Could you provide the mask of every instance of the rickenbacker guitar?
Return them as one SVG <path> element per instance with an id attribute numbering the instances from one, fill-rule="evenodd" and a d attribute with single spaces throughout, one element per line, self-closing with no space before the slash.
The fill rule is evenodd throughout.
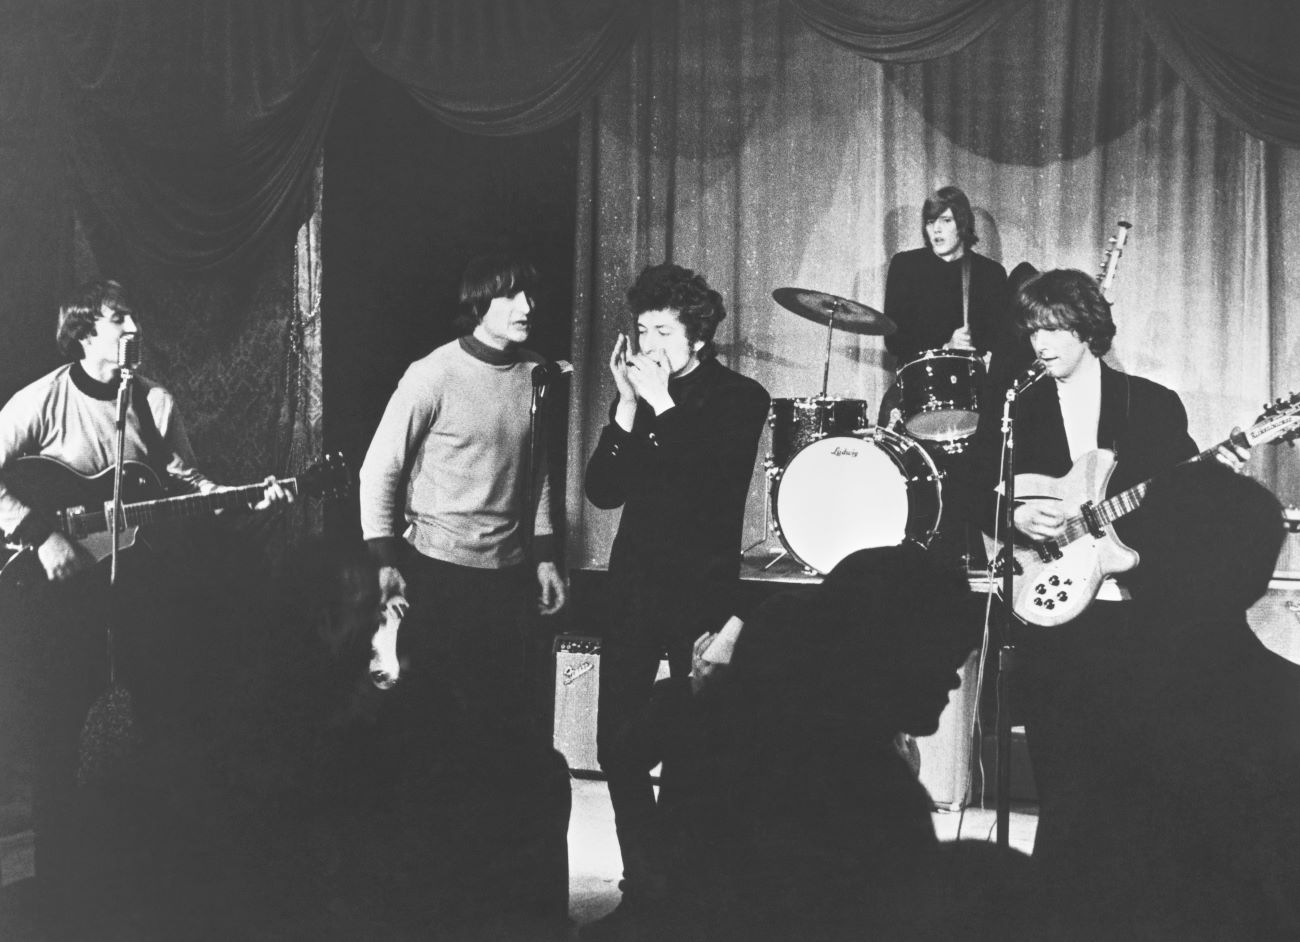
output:
<path id="1" fill-rule="evenodd" d="M 1106 577 L 1134 569 L 1140 557 L 1117 537 L 1112 524 L 1140 506 L 1150 482 L 1143 482 L 1109 498 L 1104 496 L 1117 459 L 1112 451 L 1098 448 L 1081 456 L 1065 476 L 1058 478 L 1037 474 L 1016 474 L 1014 484 L 1017 503 L 1052 502 L 1069 509 L 1063 535 L 1054 540 L 1014 546 L 1011 554 L 1014 578 L 1014 613 L 1027 624 L 1053 628 L 1073 620 L 1092 603 Z M 1233 434 L 1228 440 L 1188 460 L 1210 459 L 1221 446 L 1232 444 L 1250 446 L 1293 439 L 1300 435 L 1300 394 L 1294 394 L 1269 406 L 1250 428 Z M 986 544 L 995 575 L 1001 575 L 1007 562 L 1006 552 L 986 536 Z"/>
<path id="2" fill-rule="evenodd" d="M 113 493 L 113 468 L 88 476 L 75 471 L 56 459 L 40 456 L 19 457 L 3 474 L 5 484 L 25 505 L 54 516 L 56 530 L 81 546 L 98 562 L 112 554 L 112 542 L 108 531 Z M 224 509 L 246 508 L 259 500 L 266 484 L 260 483 L 212 492 L 169 496 L 150 466 L 129 460 L 123 466 L 122 517 L 117 537 L 119 551 L 133 547 L 140 526 L 170 520 L 207 516 Z M 342 456 L 332 453 L 298 476 L 277 479 L 279 484 L 296 496 L 340 497 L 347 493 L 351 478 Z M 34 549 L 9 546 L 14 552 L 0 570 L 0 589 L 24 588 L 48 581 Z"/>

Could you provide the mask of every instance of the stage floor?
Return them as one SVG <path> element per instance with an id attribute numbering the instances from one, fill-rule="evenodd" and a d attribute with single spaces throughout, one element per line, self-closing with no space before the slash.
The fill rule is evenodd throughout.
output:
<path id="1" fill-rule="evenodd" d="M 603 780 L 574 778 L 573 783 L 573 804 L 568 839 L 570 870 L 570 916 L 577 925 L 585 924 L 610 912 L 619 902 L 618 882 L 621 876 L 621 863 L 607 788 Z M 986 809 L 969 808 L 962 812 L 935 812 L 933 817 L 937 834 L 941 840 L 967 839 L 995 841 L 996 814 L 991 802 Z M 1013 802 L 1008 835 L 1010 846 L 1026 853 L 1031 853 L 1038 820 L 1036 805 Z"/>

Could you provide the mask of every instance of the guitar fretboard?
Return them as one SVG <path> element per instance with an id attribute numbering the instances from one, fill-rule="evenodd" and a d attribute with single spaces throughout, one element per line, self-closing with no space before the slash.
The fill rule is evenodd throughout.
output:
<path id="1" fill-rule="evenodd" d="M 210 515 L 218 510 L 245 508 L 259 499 L 265 489 L 265 484 L 259 483 L 224 490 L 129 503 L 123 506 L 123 523 L 127 527 L 176 519 L 192 518 Z M 65 524 L 67 535 L 77 538 L 108 530 L 108 511 L 105 506 L 92 510 L 66 513 Z M 297 495 L 297 478 L 278 479 L 278 484 Z"/>
<path id="2" fill-rule="evenodd" d="M 1093 505 L 1092 511 L 1098 526 L 1107 527 L 1138 508 L 1147 494 L 1150 481 L 1144 481 Z M 1278 433 L 1277 428 L 1294 424 L 1294 418 L 1288 415 L 1260 421 L 1250 428 L 1194 456 L 1183 463 L 1212 459 L 1221 448 L 1234 444 L 1252 446 L 1258 442 L 1272 440 Z M 1087 518 L 1081 513 L 1067 519 L 1063 535 L 1053 542 L 1062 546 L 1091 535 Z"/>

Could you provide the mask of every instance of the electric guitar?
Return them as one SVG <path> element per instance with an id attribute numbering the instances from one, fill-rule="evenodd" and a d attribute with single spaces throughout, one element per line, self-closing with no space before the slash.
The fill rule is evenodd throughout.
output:
<path id="1" fill-rule="evenodd" d="M 113 496 L 113 468 L 108 468 L 94 475 L 83 475 L 55 459 L 42 456 L 28 456 L 17 459 L 3 474 L 4 483 L 28 507 L 53 515 L 56 530 L 83 548 L 98 563 L 112 553 L 112 540 L 108 532 Z M 117 537 L 118 551 L 134 546 L 139 526 L 173 519 L 202 517 L 224 509 L 246 508 L 259 501 L 266 485 L 259 483 L 212 492 L 169 496 L 152 469 L 143 463 L 128 460 L 123 466 L 122 511 Z M 351 477 L 341 456 L 332 453 L 300 475 L 276 480 L 295 496 L 341 497 L 347 493 Z M 0 569 L 0 588 L 23 588 L 48 581 L 34 548 L 9 546 L 14 552 Z"/>
<path id="2" fill-rule="evenodd" d="M 1112 451 L 1098 448 L 1081 456 L 1061 479 L 1039 474 L 1016 474 L 1014 484 L 1017 503 L 1051 502 L 1068 510 L 1063 534 L 1053 540 L 1013 546 L 1010 561 L 1014 577 L 1014 613 L 1027 624 L 1053 628 L 1073 620 L 1092 603 L 1106 577 L 1134 569 L 1140 557 L 1117 537 L 1112 524 L 1140 506 L 1150 482 L 1143 482 L 1109 498 L 1104 496 L 1117 459 Z M 1288 441 L 1300 436 L 1300 394 L 1293 393 L 1288 399 L 1273 402 L 1250 428 L 1233 434 L 1228 440 L 1188 460 L 1203 460 L 1211 457 L 1224 445 L 1253 446 L 1269 442 Z M 986 545 L 995 575 L 1003 574 L 1008 563 L 1007 552 L 986 536 Z"/>

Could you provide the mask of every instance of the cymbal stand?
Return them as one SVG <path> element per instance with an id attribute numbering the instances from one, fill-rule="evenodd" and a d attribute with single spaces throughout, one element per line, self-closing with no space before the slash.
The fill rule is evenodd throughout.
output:
<path id="1" fill-rule="evenodd" d="M 829 372 L 832 349 L 832 344 L 836 313 L 840 306 L 839 302 L 835 301 L 830 306 L 827 314 L 828 320 L 828 329 L 826 350 L 823 375 L 823 383 L 821 396 L 824 400 L 828 395 L 828 388 Z"/>

